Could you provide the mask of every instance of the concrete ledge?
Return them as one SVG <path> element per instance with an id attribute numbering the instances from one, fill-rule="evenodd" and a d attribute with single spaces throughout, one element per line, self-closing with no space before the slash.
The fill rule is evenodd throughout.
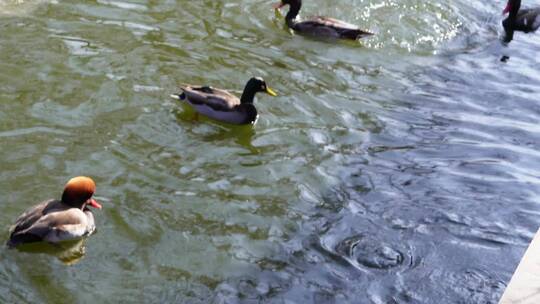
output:
<path id="1" fill-rule="evenodd" d="M 540 304 L 540 229 L 536 234 L 512 277 L 499 303 L 500 304 Z"/>

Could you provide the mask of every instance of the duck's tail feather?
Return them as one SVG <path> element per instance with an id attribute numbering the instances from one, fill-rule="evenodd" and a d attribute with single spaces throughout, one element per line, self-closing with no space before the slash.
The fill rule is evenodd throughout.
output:
<path id="1" fill-rule="evenodd" d="M 16 234 L 12 234 L 10 238 L 6 243 L 6 247 L 13 248 L 21 244 L 25 243 L 29 243 L 38 242 L 42 241 L 42 238 L 36 235 L 29 233 L 20 233 Z"/>
<path id="2" fill-rule="evenodd" d="M 349 39 L 355 40 L 358 39 L 365 37 L 374 35 L 374 33 L 362 30 L 352 29 L 348 29 L 341 32 L 342 37 Z"/>

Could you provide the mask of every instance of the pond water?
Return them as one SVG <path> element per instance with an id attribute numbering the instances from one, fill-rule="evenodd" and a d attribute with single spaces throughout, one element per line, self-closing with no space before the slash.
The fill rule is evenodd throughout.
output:
<path id="1" fill-rule="evenodd" d="M 540 164 L 540 35 L 517 34 L 508 46 L 500 45 L 502 0 L 366 0 L 304 1 L 303 15 L 323 14 L 361 25 L 377 34 L 358 43 L 323 42 L 290 34 L 284 27 L 283 19 L 271 9 L 271 1 L 251 0 L 155 1 L 151 0 L 43 1 L 4 0 L 0 2 L 0 219 L 3 242 L 7 241 L 9 224 L 28 207 L 44 199 L 59 197 L 65 182 L 72 176 L 89 175 L 97 182 L 97 198 L 105 208 L 94 212 L 99 230 L 86 241 L 82 257 L 69 265 L 48 251 L 41 253 L 0 249 L 0 303 L 261 303 L 496 303 L 539 224 Z M 280 94 L 275 98 L 260 94 L 256 103 L 261 117 L 254 127 L 234 127 L 205 119 L 193 120 L 193 111 L 169 98 L 180 82 L 211 85 L 238 91 L 251 76 L 261 76 Z M 498 61 L 503 54 L 511 57 L 505 64 Z"/>

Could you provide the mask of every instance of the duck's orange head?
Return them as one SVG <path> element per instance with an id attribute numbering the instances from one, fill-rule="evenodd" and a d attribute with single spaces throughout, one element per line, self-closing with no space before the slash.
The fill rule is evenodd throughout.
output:
<path id="1" fill-rule="evenodd" d="M 96 188 L 95 182 L 91 178 L 83 176 L 81 176 L 70 179 L 65 186 L 62 196 L 62 202 L 71 206 L 78 207 L 82 207 L 88 205 L 92 207 L 101 209 L 102 207 L 99 203 L 92 198 Z"/>

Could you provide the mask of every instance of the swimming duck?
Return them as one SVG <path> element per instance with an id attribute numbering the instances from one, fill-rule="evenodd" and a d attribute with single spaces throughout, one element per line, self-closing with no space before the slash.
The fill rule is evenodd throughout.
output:
<path id="1" fill-rule="evenodd" d="M 57 243 L 63 241 L 79 239 L 94 232 L 95 228 L 94 218 L 92 212 L 87 208 L 90 207 L 101 209 L 102 207 L 97 201 L 92 198 L 96 187 L 94 182 L 90 177 L 79 176 L 69 180 L 64 189 L 61 199 L 53 199 L 45 201 L 30 208 L 17 218 L 16 222 L 10 229 L 10 238 L 6 245 L 13 247 L 25 243 L 30 243 L 44 241 L 52 243 Z"/>
<path id="2" fill-rule="evenodd" d="M 502 23 L 506 33 L 505 42 L 510 42 L 513 38 L 514 31 L 521 31 L 527 33 L 536 31 L 540 26 L 540 8 L 524 9 L 520 10 L 521 4 L 521 0 L 509 0 L 506 7 L 503 11 L 503 14 L 509 13 L 509 15 Z"/>
<path id="3" fill-rule="evenodd" d="M 184 85 L 180 86 L 182 93 L 171 95 L 171 97 L 188 103 L 199 113 L 217 120 L 233 124 L 254 124 L 259 116 L 253 103 L 256 92 L 264 92 L 272 96 L 278 96 L 275 92 L 267 86 L 265 81 L 259 77 L 253 77 L 247 83 L 240 99 L 234 95 L 225 90 L 214 88 L 207 86 L 200 86 Z"/>
<path id="4" fill-rule="evenodd" d="M 288 27 L 301 34 L 309 35 L 324 38 L 334 38 L 355 40 L 367 36 L 373 35 L 373 33 L 359 29 L 357 26 L 346 22 L 327 17 L 319 16 L 312 17 L 304 21 L 300 21 L 296 20 L 302 5 L 302 0 L 280 0 L 282 1 L 274 5 L 274 9 L 279 9 L 286 5 L 291 6 L 285 18 Z"/>

